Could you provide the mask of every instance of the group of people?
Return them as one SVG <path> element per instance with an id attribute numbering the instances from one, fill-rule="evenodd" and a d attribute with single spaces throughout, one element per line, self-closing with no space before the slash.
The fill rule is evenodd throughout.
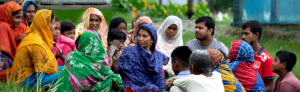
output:
<path id="1" fill-rule="evenodd" d="M 12 81 L 23 86 L 32 87 L 39 85 L 53 85 L 50 91 L 57 92 L 67 92 L 98 91 L 109 92 L 113 91 L 132 92 L 159 92 L 163 91 L 178 92 L 196 92 L 200 91 L 207 92 L 266 92 L 300 92 L 300 81 L 293 75 L 292 70 L 297 61 L 296 56 L 293 52 L 283 50 L 276 53 L 275 61 L 259 42 L 262 32 L 262 25 L 257 21 L 250 21 L 242 25 L 242 40 L 232 41 L 230 50 L 221 42 L 213 37 L 215 30 L 215 24 L 214 19 L 208 16 L 199 17 L 195 22 L 195 39 L 189 41 L 183 47 L 182 33 L 182 23 L 181 19 L 175 16 L 170 16 L 166 18 L 157 30 L 152 24 L 151 18 L 144 15 L 138 17 L 132 21 L 132 27 L 130 31 L 127 31 L 127 23 L 124 19 L 119 17 L 112 20 L 108 26 L 102 12 L 94 8 L 89 8 L 84 12 L 81 23 L 76 26 L 67 21 L 60 22 L 56 17 L 52 10 L 44 9 L 38 10 L 38 6 L 34 1 L 26 0 L 21 0 L 19 3 L 15 2 L 8 2 L 0 7 L 0 34 L 1 38 L 0 47 L 0 81 Z M 107 55 L 108 51 L 114 47 L 115 51 L 111 57 Z M 166 80 L 169 74 L 175 74 L 176 76 Z M 279 75 L 274 84 L 275 73 Z M 112 43 L 116 41 L 120 43 L 116 46 Z"/>

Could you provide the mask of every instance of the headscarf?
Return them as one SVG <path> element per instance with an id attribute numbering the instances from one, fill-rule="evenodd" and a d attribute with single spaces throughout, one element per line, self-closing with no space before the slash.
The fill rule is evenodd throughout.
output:
<path id="1" fill-rule="evenodd" d="M 11 56 L 13 59 L 15 54 L 15 53 L 17 49 L 17 44 L 16 39 L 18 39 L 20 35 L 18 34 L 24 33 L 26 31 L 21 24 L 20 24 L 18 28 L 11 28 L 12 24 L 12 13 L 18 11 L 18 10 L 22 10 L 22 8 L 18 3 L 11 1 L 12 2 L 8 2 L 3 5 L 0 6 L 0 11 L 1 9 L 0 16 L 0 35 L 1 39 L 0 46 L 0 50 L 5 52 Z M 21 32 L 22 31 L 24 32 Z"/>
<path id="2" fill-rule="evenodd" d="M 175 16 L 170 16 L 166 18 L 163 22 L 159 28 L 157 33 L 158 37 L 158 39 L 156 49 L 161 52 L 165 54 L 170 57 L 170 56 L 172 52 L 176 47 L 181 46 L 183 45 L 182 34 L 182 24 L 181 19 Z M 173 38 L 169 39 L 166 36 L 165 32 L 167 28 L 171 25 L 174 24 L 176 25 L 178 29 L 177 33 Z M 173 73 L 171 62 L 170 60 L 168 64 L 169 65 L 164 66 L 164 69 L 168 71 L 169 72 Z"/>
<path id="3" fill-rule="evenodd" d="M 126 22 L 123 18 L 119 17 L 117 18 L 115 18 L 111 20 L 109 27 L 109 31 L 113 29 L 113 28 L 117 28 L 120 23 L 125 23 L 125 24 L 127 28 L 127 23 Z"/>
<path id="4" fill-rule="evenodd" d="M 23 8 L 23 20 L 25 24 L 26 22 L 27 26 L 29 26 L 26 19 L 26 15 L 27 9 L 29 5 L 30 2 L 34 4 L 36 8 L 38 8 L 38 4 L 37 6 L 36 2 L 29 0 L 21 0 L 20 3 L 20 4 Z M 36 11 L 37 11 L 37 10 L 36 9 Z"/>
<path id="5" fill-rule="evenodd" d="M 132 25 L 132 29 L 125 34 L 127 34 L 127 38 L 125 42 L 125 46 L 127 47 L 128 46 L 135 46 L 137 45 L 137 41 L 136 37 L 139 26 L 143 24 L 148 24 L 152 25 L 152 20 L 150 19 L 151 18 L 145 15 L 143 15 L 133 20 Z"/>
<path id="6" fill-rule="evenodd" d="M 247 42 L 243 41 L 233 41 L 231 45 L 230 52 L 230 59 L 234 61 L 228 65 L 230 69 L 231 69 L 235 76 L 241 83 L 247 92 L 248 91 L 263 91 L 265 90 L 263 81 L 262 80 L 259 74 L 255 68 L 253 67 L 254 57 L 254 52 L 251 46 Z"/>
<path id="7" fill-rule="evenodd" d="M 123 78 L 128 78 L 130 81 L 139 86 L 143 86 L 147 84 L 153 84 L 157 85 L 159 82 L 159 78 L 160 72 L 162 69 L 163 63 L 164 61 L 168 61 L 169 59 L 168 57 L 160 52 L 155 50 L 155 46 L 157 41 L 157 36 L 155 27 L 149 24 L 142 24 L 139 28 L 144 27 L 142 26 L 149 28 L 151 37 L 152 37 L 153 43 L 150 48 L 150 49 L 152 52 L 152 54 L 149 54 L 139 43 L 137 40 L 137 46 L 132 46 L 126 47 L 121 55 L 118 60 L 119 63 L 118 66 L 120 73 Z"/>
<path id="8" fill-rule="evenodd" d="M 212 71 L 210 72 L 212 72 L 216 71 L 220 73 L 222 77 L 222 80 L 224 87 L 225 92 L 246 92 L 243 86 L 242 85 L 234 75 L 231 70 L 226 64 L 225 59 L 221 52 L 217 50 L 213 49 L 209 49 L 205 50 L 209 53 L 210 53 L 211 61 L 211 65 Z"/>
<path id="9" fill-rule="evenodd" d="M 79 43 L 79 48 L 73 52 L 70 52 L 67 56 L 65 64 L 63 69 L 61 72 L 59 77 L 60 81 L 58 81 L 52 90 L 52 91 L 56 92 L 57 91 L 61 92 L 68 91 L 78 92 L 81 91 L 91 91 L 112 92 L 112 86 L 116 87 L 118 90 L 115 91 L 119 92 L 120 90 L 123 86 L 122 81 L 119 75 L 114 74 L 114 72 L 110 69 L 108 61 L 108 57 L 104 48 L 101 42 L 100 35 L 100 34 L 94 31 L 87 31 L 82 34 L 79 40 L 78 45 Z"/>
<path id="10" fill-rule="evenodd" d="M 82 23 L 78 24 L 76 27 L 75 38 L 74 40 L 80 35 L 84 32 L 90 30 L 89 28 L 90 14 L 94 14 L 99 16 L 99 17 L 102 21 L 101 20 L 100 26 L 97 30 L 93 30 L 95 31 L 99 33 L 100 33 L 101 41 L 105 49 L 107 46 L 107 37 L 108 29 L 106 21 L 103 15 L 98 9 L 94 8 L 88 8 L 84 13 L 82 19 Z"/>
<path id="11" fill-rule="evenodd" d="M 21 68 L 21 71 L 25 71 L 18 76 L 22 76 L 20 80 L 18 80 L 18 84 L 19 83 L 23 81 L 34 72 L 41 72 L 46 73 L 50 75 L 54 74 L 58 72 L 58 65 L 56 60 L 52 52 L 51 53 L 51 49 L 53 45 L 53 39 L 51 31 L 49 27 L 51 22 L 51 18 L 52 10 L 42 9 L 38 11 L 37 12 L 31 25 L 30 28 L 28 28 L 25 34 L 27 34 L 26 35 L 18 47 L 17 51 L 17 55 L 18 53 L 23 54 L 29 54 L 21 51 L 24 51 L 22 50 L 19 51 L 20 48 L 31 46 L 33 45 L 42 47 L 44 49 L 38 49 L 38 51 L 31 51 L 34 52 L 42 51 L 46 54 L 34 55 L 31 57 L 25 57 L 28 58 L 32 58 L 32 57 L 44 59 L 48 60 L 46 65 L 45 62 L 40 62 L 22 61 L 17 61 L 23 63 L 14 63 L 12 73 L 16 74 L 20 72 L 18 68 L 14 69 L 14 66 L 20 66 L 24 63 L 34 63 L 34 67 Z M 19 55 L 22 56 L 27 56 L 25 55 Z M 16 60 L 13 61 L 16 62 Z M 30 60 L 32 59 L 27 59 Z"/>

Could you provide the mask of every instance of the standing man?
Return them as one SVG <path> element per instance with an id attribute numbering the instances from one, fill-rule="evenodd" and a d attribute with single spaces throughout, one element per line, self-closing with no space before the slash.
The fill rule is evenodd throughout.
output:
<path id="1" fill-rule="evenodd" d="M 242 29 L 242 39 L 251 45 L 253 49 L 255 54 L 254 57 L 255 61 L 253 65 L 254 68 L 256 68 L 260 75 L 263 81 L 265 86 L 266 92 L 271 92 L 271 91 L 273 87 L 274 81 L 273 81 L 275 77 L 274 73 L 272 71 L 272 62 L 274 61 L 270 54 L 264 49 L 264 46 L 261 46 L 259 43 L 262 32 L 262 28 L 261 24 L 257 21 L 250 21 L 243 24 Z"/>
<path id="2" fill-rule="evenodd" d="M 187 42 L 186 45 L 187 46 L 193 51 L 198 50 L 214 49 L 222 51 L 226 54 L 227 57 L 228 53 L 228 49 L 223 43 L 219 41 L 215 38 L 213 38 L 215 26 L 215 22 L 214 19 L 208 16 L 201 16 L 203 17 L 199 17 L 195 22 L 196 26 L 194 27 L 196 28 L 195 31 L 196 38 Z"/>

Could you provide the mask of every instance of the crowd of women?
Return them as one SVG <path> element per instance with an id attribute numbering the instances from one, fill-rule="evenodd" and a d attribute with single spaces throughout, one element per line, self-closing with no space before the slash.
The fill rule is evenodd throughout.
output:
<path id="1" fill-rule="evenodd" d="M 192 53 L 191 49 L 179 50 L 184 48 L 182 37 L 182 24 L 181 19 L 175 16 L 170 16 L 166 18 L 157 30 L 152 24 L 151 18 L 144 15 L 138 17 L 132 21 L 132 27 L 130 31 L 127 31 L 127 22 L 122 18 L 114 18 L 108 26 L 104 16 L 98 9 L 92 8 L 87 8 L 82 17 L 82 22 L 75 27 L 73 24 L 67 21 L 60 22 L 56 17 L 52 10 L 44 9 L 38 10 L 38 6 L 34 1 L 26 0 L 21 0 L 19 3 L 15 2 L 8 2 L 0 6 L 0 35 L 1 39 L 0 46 L 0 81 L 12 81 L 18 84 L 29 87 L 40 85 L 53 85 L 50 91 L 59 92 L 64 92 L 101 91 L 105 92 L 118 91 L 130 92 L 159 91 L 174 91 L 175 87 L 180 87 L 177 91 L 181 90 L 188 91 L 203 91 L 207 92 L 220 91 L 234 91 L 238 92 L 253 91 L 265 91 L 265 86 L 257 71 L 251 65 L 254 61 L 254 53 L 252 48 L 246 41 L 233 41 L 228 56 L 232 63 L 226 62 L 227 53 L 213 49 L 201 50 L 203 51 L 196 50 Z M 200 76 L 192 76 L 182 80 L 175 78 L 166 81 L 168 74 L 180 75 L 175 69 L 177 60 L 181 63 L 177 66 L 183 66 L 188 70 L 188 75 L 202 75 Z M 108 51 L 114 47 L 116 48 L 114 53 L 111 57 L 107 55 Z M 117 47 L 112 43 L 116 41 L 120 43 Z"/>

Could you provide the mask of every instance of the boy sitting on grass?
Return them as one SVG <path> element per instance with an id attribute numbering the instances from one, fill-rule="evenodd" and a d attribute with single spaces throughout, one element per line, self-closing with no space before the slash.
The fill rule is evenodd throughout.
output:
<path id="1" fill-rule="evenodd" d="M 296 63 L 297 59 L 296 60 L 296 55 L 293 53 L 288 51 L 282 50 L 283 51 L 278 51 L 276 54 L 275 60 L 272 64 L 272 70 L 273 72 L 278 74 L 279 76 L 276 81 L 275 84 L 274 88 L 273 88 L 272 92 L 300 92 L 300 81 L 294 76 L 292 72 L 291 72 L 293 68 Z"/>

